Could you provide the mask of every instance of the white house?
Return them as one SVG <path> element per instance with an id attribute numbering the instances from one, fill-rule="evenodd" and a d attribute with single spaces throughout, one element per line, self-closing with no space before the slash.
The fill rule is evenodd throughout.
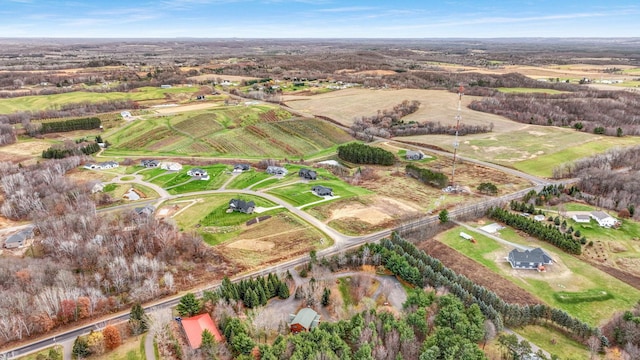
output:
<path id="1" fill-rule="evenodd" d="M 591 217 L 597 221 L 601 227 L 609 228 L 616 225 L 619 221 L 617 220 L 606 213 L 602 211 L 594 211 L 590 213 Z"/>
<path id="2" fill-rule="evenodd" d="M 128 119 L 132 117 L 131 113 L 128 111 L 123 111 L 122 110 L 121 115 L 123 119 Z"/>
<path id="3" fill-rule="evenodd" d="M 193 178 L 197 178 L 201 180 L 209 180 L 209 176 L 206 170 L 198 168 L 191 168 L 187 173 L 187 175 L 191 176 Z"/>
<path id="4" fill-rule="evenodd" d="M 572 217 L 573 220 L 578 223 L 589 223 L 591 218 L 589 215 L 575 214 Z"/>
<path id="5" fill-rule="evenodd" d="M 160 168 L 165 170 L 174 171 L 178 171 L 182 169 L 182 165 L 178 163 L 174 162 L 163 162 L 160 164 Z"/>

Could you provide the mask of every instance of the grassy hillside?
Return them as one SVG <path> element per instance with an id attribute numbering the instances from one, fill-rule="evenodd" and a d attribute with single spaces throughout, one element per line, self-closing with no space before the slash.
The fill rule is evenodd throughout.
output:
<path id="1" fill-rule="evenodd" d="M 349 134 L 331 124 L 315 119 L 291 119 L 291 114 L 276 107 L 264 105 L 246 107 L 225 107 L 161 118 L 150 118 L 146 120 L 132 122 L 116 132 L 107 139 L 113 145 L 106 153 L 112 155 L 125 155 L 146 154 L 226 156 L 233 157 L 304 157 L 321 152 L 327 148 L 352 140 Z"/>
<path id="2" fill-rule="evenodd" d="M 112 100 L 125 100 L 142 101 L 164 99 L 172 94 L 189 93 L 198 92 L 198 87 L 176 87 L 167 89 L 163 89 L 155 87 L 143 87 L 130 92 L 119 92 L 99 93 L 79 91 L 61 94 L 28 96 L 6 99 L 0 99 L 0 114 L 7 114 L 20 111 L 36 111 L 48 109 L 54 109 L 66 104 L 86 102 L 102 102 Z"/>

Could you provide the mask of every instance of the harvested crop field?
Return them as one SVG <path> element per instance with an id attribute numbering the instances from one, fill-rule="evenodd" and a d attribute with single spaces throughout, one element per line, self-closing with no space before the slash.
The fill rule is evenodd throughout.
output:
<path id="1" fill-rule="evenodd" d="M 456 120 L 458 96 L 454 93 L 443 90 L 422 90 L 416 89 L 386 90 L 374 90 L 358 88 L 351 88 L 307 97 L 284 97 L 285 104 L 295 110 L 309 114 L 326 116 L 339 122 L 346 126 L 351 126 L 355 117 L 375 115 L 378 110 L 390 109 L 406 100 L 418 100 L 421 104 L 418 111 L 403 118 L 406 121 L 433 121 L 448 125 L 455 125 Z M 523 124 L 516 123 L 503 117 L 471 110 L 465 107 L 472 101 L 481 99 L 480 97 L 464 96 L 463 101 L 462 117 L 465 124 L 474 125 L 486 125 L 490 123 L 494 123 L 494 131 L 503 132 L 521 128 Z"/>
<path id="2" fill-rule="evenodd" d="M 539 304 L 544 302 L 539 299 L 525 290 L 520 288 L 508 280 L 501 277 L 473 260 L 468 258 L 446 245 L 433 239 L 417 242 L 418 248 L 424 251 L 431 256 L 437 258 L 445 265 L 453 270 L 457 273 L 465 275 L 474 282 L 487 288 L 493 291 L 504 300 L 509 303 L 526 304 Z"/>

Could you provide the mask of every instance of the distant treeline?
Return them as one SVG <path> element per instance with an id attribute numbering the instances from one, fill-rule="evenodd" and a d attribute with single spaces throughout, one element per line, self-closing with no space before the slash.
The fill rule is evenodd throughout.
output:
<path id="1" fill-rule="evenodd" d="M 338 147 L 338 155 L 341 159 L 352 163 L 359 164 L 393 165 L 396 159 L 393 153 L 377 147 L 373 147 L 358 143 L 352 143 Z"/>
<path id="2" fill-rule="evenodd" d="M 427 185 L 442 189 L 448 185 L 448 177 L 444 174 L 440 172 L 432 171 L 428 169 L 420 168 L 412 164 L 408 164 L 405 169 L 406 173 L 422 182 Z"/>
<path id="3" fill-rule="evenodd" d="M 47 122 L 41 123 L 40 132 L 44 134 L 47 133 L 62 132 L 66 132 L 78 130 L 87 130 L 96 129 L 100 128 L 101 124 L 101 120 L 95 116 L 90 118 L 85 118 L 65 120 L 63 121 Z"/>
<path id="4" fill-rule="evenodd" d="M 555 178 L 571 178 L 576 176 L 579 180 L 577 186 L 582 193 L 581 198 L 593 205 L 619 211 L 621 215 L 640 218 L 640 213 L 634 210 L 640 207 L 640 178 L 638 174 L 640 167 L 640 145 L 624 148 L 615 148 L 604 153 L 581 159 L 571 163 L 562 164 L 554 169 L 553 174 Z"/>
<path id="5" fill-rule="evenodd" d="M 494 92 L 488 97 L 473 102 L 468 106 L 474 110 L 500 115 L 522 123 L 553 126 L 571 126 L 577 130 L 611 136 L 640 135 L 640 94 L 624 91 L 609 91 L 587 90 L 582 91 L 557 94 L 533 93 L 506 93 Z"/>

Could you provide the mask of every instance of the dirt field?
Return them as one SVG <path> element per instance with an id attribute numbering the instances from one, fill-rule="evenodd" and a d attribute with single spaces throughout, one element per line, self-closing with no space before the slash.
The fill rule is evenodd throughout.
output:
<path id="1" fill-rule="evenodd" d="M 22 163 L 26 162 L 31 163 L 36 161 L 35 157 L 39 157 L 44 150 L 48 149 L 52 144 L 44 141 L 29 141 L 27 142 L 20 142 L 5 146 L 0 147 L 0 161 L 8 161 L 16 163 Z"/>
<path id="2" fill-rule="evenodd" d="M 493 291 L 508 303 L 527 304 L 538 304 L 543 302 L 531 294 L 515 285 L 512 282 L 497 275 L 492 271 L 472 260 L 466 257 L 455 250 L 440 242 L 432 239 L 419 242 L 417 246 L 428 254 L 440 260 L 445 265 L 453 270 L 457 273 L 462 274 L 470 278 L 473 282 L 483 286 Z"/>
<path id="3" fill-rule="evenodd" d="M 242 268 L 249 269 L 279 262 L 289 258 L 307 253 L 318 246 L 322 248 L 330 244 L 326 238 L 321 245 L 322 235 L 314 229 L 304 226 L 289 214 L 282 213 L 262 222 L 247 227 L 243 226 L 244 230 L 234 241 L 221 244 L 215 247 L 219 252 Z"/>
<path id="4" fill-rule="evenodd" d="M 375 115 L 378 110 L 390 109 L 405 100 L 418 100 L 421 104 L 420 109 L 416 112 L 405 117 L 405 121 L 435 121 L 444 124 L 455 125 L 456 119 L 458 98 L 456 94 L 442 90 L 429 90 L 409 89 L 393 90 L 389 89 L 381 90 L 374 90 L 358 88 L 351 88 L 308 97 L 297 96 L 293 97 L 282 97 L 286 104 L 295 110 L 309 114 L 326 116 L 347 126 L 351 125 L 355 117 Z M 462 103 L 462 116 L 464 123 L 486 125 L 490 123 L 494 123 L 494 132 L 504 132 L 521 128 L 523 125 L 499 116 L 475 111 L 465 108 L 472 101 L 481 97 L 464 96 Z"/>

